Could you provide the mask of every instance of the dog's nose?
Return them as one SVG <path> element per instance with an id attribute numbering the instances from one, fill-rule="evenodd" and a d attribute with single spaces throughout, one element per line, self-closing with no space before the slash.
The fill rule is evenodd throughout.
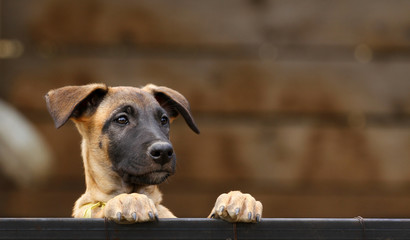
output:
<path id="1" fill-rule="evenodd" d="M 174 155 L 173 148 L 171 144 L 166 142 L 159 142 L 152 144 L 148 149 L 148 155 L 156 162 L 160 164 L 164 164 L 169 162 L 173 157 Z"/>

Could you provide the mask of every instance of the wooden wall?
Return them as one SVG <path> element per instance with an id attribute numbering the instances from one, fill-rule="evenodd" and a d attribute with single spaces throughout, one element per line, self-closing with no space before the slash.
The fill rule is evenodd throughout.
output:
<path id="1" fill-rule="evenodd" d="M 55 158 L 52 172 L 48 182 L 39 188 L 21 189 L 8 182 L 0 184 L 0 216 L 59 217 L 69 216 L 73 203 L 84 190 L 83 170 L 80 155 L 80 137 L 72 123 L 56 131 L 46 110 L 43 96 L 49 89 L 68 85 L 104 82 L 110 85 L 141 86 L 150 82 L 175 88 L 188 98 L 202 134 L 196 136 L 179 119 L 172 127 L 172 138 L 178 158 L 177 174 L 160 186 L 164 193 L 164 203 L 179 217 L 206 217 L 220 192 L 238 189 L 251 193 L 264 203 L 266 217 L 410 217 L 410 2 L 402 0 L 385 1 L 381 0 L 346 1 L 304 0 L 224 0 L 193 1 L 187 0 L 101 1 L 1 0 L 1 38 L 19 40 L 25 47 L 21 57 L 3 59 L 0 63 L 0 97 L 19 109 L 42 133 L 53 150 Z"/>

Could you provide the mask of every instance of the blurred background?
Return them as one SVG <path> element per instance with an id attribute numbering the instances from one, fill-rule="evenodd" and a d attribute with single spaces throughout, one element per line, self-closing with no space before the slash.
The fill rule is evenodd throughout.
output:
<path id="1" fill-rule="evenodd" d="M 0 166 L 0 217 L 69 217 L 75 200 L 85 191 L 83 167 L 80 152 L 80 136 L 71 122 L 56 131 L 46 108 L 43 96 L 51 89 L 63 86 L 102 82 L 112 86 L 120 85 L 141 86 L 150 83 L 167 86 L 177 90 L 189 100 L 201 134 L 196 136 L 180 118 L 171 126 L 171 136 L 178 158 L 177 174 L 161 185 L 165 203 L 178 217 L 206 217 L 220 193 L 235 189 L 251 193 L 264 204 L 264 217 L 410 217 L 410 1 L 365 0 L 361 1 L 305 0 L 216 0 L 201 1 L 181 0 L 168 1 L 164 0 L 86 0 L 80 1 L 58 0 L 0 0 Z"/>

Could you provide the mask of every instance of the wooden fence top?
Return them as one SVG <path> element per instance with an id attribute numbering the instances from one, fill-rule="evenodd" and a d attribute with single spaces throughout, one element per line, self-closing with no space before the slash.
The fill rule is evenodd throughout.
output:
<path id="1" fill-rule="evenodd" d="M 321 239 L 364 239 L 368 240 L 375 239 L 410 239 L 410 219 L 367 219 L 359 218 L 286 218 L 264 218 L 260 223 L 254 224 L 239 223 L 235 224 L 213 219 L 193 218 L 165 219 L 155 222 L 125 225 L 121 225 L 102 219 L 45 218 L 0 218 L 0 239 L 146 239 L 232 239 L 290 239 L 294 240 Z"/>

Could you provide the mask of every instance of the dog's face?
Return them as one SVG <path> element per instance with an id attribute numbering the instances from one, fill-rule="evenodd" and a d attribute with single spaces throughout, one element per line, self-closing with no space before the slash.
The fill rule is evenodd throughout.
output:
<path id="1" fill-rule="evenodd" d="M 175 172 L 175 155 L 171 144 L 169 140 L 170 118 L 166 110 L 162 108 L 153 96 L 144 91 L 133 88 L 112 88 L 101 103 L 95 114 L 95 118 L 90 121 L 104 122 L 101 128 L 98 142 L 98 146 L 102 151 L 107 153 L 108 157 L 112 164 L 113 170 L 119 174 L 125 182 L 135 184 L 158 184 L 164 181 L 167 177 Z"/>
<path id="2" fill-rule="evenodd" d="M 50 91 L 46 97 L 48 108 L 58 128 L 70 118 L 73 119 L 82 135 L 87 147 L 98 159 L 100 165 L 109 167 L 114 174 L 118 174 L 126 184 L 139 185 L 146 185 L 159 184 L 175 172 L 176 159 L 174 151 L 169 139 L 170 123 L 178 114 L 182 115 L 188 124 L 195 132 L 199 133 L 189 111 L 189 104 L 183 96 L 171 89 L 149 85 L 142 89 L 129 87 L 105 87 L 105 85 L 88 85 L 77 87 L 68 87 Z"/>

